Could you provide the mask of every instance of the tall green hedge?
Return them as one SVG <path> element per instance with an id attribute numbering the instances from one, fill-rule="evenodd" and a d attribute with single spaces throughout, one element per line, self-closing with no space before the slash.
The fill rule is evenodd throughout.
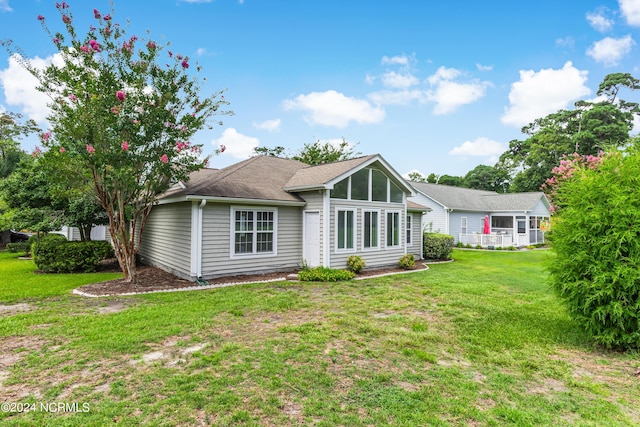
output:
<path id="1" fill-rule="evenodd" d="M 424 233 L 423 246 L 423 256 L 425 259 L 436 260 L 450 260 L 454 244 L 454 237 L 450 235 L 437 233 Z"/>
<path id="2" fill-rule="evenodd" d="M 552 286 L 563 301 L 571 317 L 583 327 L 599 343 L 609 348 L 640 349 L 640 198 L 638 194 L 640 171 L 640 153 L 635 150 L 625 154 L 615 153 L 607 156 L 597 170 L 585 169 L 576 171 L 571 178 L 557 190 L 562 207 L 553 220 L 552 248 L 556 256 L 549 260 L 550 281 Z"/>
<path id="3" fill-rule="evenodd" d="M 64 236 L 54 234 L 50 234 L 40 239 L 33 244 L 32 249 L 34 262 L 40 271 L 51 273 L 88 272 L 95 271 L 98 264 L 103 260 L 113 256 L 113 249 L 110 243 L 105 241 L 73 242 L 68 242 Z"/>

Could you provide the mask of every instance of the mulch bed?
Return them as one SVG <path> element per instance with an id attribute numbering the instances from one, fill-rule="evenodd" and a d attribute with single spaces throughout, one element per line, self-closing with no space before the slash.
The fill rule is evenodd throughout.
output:
<path id="1" fill-rule="evenodd" d="M 176 290 L 195 287 L 196 283 L 179 278 L 159 268 L 144 265 L 137 268 L 138 276 L 136 284 L 131 284 L 122 279 L 111 280 L 87 285 L 80 287 L 78 291 L 97 296 L 118 295 L 118 294 Z M 207 280 L 208 284 L 213 285 L 236 283 L 249 283 L 279 279 L 298 272 L 299 270 L 285 272 L 229 276 Z M 381 269 L 370 269 L 358 274 L 357 278 L 369 277 L 384 274 L 408 272 L 407 270 L 396 268 L 383 268 Z M 98 267 L 98 271 L 105 272 L 120 272 L 118 262 L 114 259 L 105 261 Z M 428 268 L 423 262 L 417 262 L 415 270 L 422 270 Z"/>

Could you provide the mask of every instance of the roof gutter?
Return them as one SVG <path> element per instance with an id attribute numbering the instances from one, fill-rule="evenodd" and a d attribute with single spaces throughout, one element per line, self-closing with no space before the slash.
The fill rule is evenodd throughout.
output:
<path id="1" fill-rule="evenodd" d="M 259 199 L 228 197 L 210 196 L 189 195 L 172 198 L 170 197 L 157 201 L 158 205 L 190 201 L 204 201 L 216 203 L 233 203 L 272 206 L 276 205 L 281 206 L 305 206 L 307 202 L 301 201 L 285 201 L 281 200 Z"/>

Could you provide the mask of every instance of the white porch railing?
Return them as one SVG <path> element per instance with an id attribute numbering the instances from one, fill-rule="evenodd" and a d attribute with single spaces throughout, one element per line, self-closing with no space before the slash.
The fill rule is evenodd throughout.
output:
<path id="1" fill-rule="evenodd" d="M 514 245 L 513 236 L 509 234 L 498 234 L 494 233 L 490 234 L 475 233 L 467 234 L 460 233 L 458 241 L 464 244 L 479 245 L 485 247 L 490 246 L 501 247 L 505 247 Z"/>

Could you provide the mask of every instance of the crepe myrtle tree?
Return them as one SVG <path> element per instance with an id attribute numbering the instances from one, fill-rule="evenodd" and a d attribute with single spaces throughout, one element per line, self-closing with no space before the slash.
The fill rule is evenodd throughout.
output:
<path id="1" fill-rule="evenodd" d="M 41 136 L 43 146 L 90 175 L 97 198 L 109 217 L 109 228 L 118 261 L 127 281 L 136 283 L 136 256 L 140 248 L 143 231 L 156 197 L 174 182 L 188 179 L 189 173 L 204 167 L 209 159 L 202 159 L 202 146 L 189 142 L 196 132 L 219 121 L 211 120 L 215 114 L 232 114 L 220 109 L 227 104 L 221 91 L 204 98 L 199 95 L 202 80 L 192 73 L 201 71 L 199 66 L 192 68 L 189 57 L 171 52 L 168 44 L 163 46 L 147 36 L 127 35 L 126 28 L 113 21 L 113 7 L 108 15 L 93 8 L 93 22 L 85 36 L 79 35 L 74 25 L 74 18 L 67 3 L 55 3 L 61 19 L 60 31 L 51 31 L 44 16 L 36 17 L 60 54 L 62 65 L 51 65 L 41 71 L 32 66 L 10 40 L 2 42 L 19 62 L 39 80 L 39 89 L 50 97 L 51 114 L 48 118 L 51 128 Z"/>

